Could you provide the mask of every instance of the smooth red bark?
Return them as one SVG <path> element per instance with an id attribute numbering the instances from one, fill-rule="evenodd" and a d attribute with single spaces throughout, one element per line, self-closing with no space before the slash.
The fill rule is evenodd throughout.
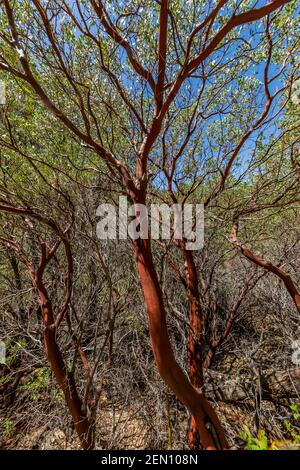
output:
<path id="1" fill-rule="evenodd" d="M 221 444 L 222 448 L 227 448 L 227 443 L 222 429 L 216 414 L 202 393 L 194 387 L 179 365 L 175 358 L 171 345 L 167 329 L 166 318 L 162 293 L 158 280 L 152 257 L 151 246 L 149 240 L 137 240 L 134 244 L 140 281 L 142 286 L 149 322 L 149 329 L 153 352 L 158 368 L 161 377 L 168 386 L 191 413 L 201 440 L 201 446 L 205 449 L 217 449 L 216 443 L 214 438 L 205 425 L 208 418 L 213 424 Z"/>

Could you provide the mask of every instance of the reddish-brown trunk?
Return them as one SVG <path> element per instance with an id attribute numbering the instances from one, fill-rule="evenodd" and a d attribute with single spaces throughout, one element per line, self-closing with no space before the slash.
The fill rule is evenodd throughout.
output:
<path id="1" fill-rule="evenodd" d="M 186 279 L 187 293 L 189 301 L 189 320 L 190 328 L 188 334 L 187 349 L 188 347 L 188 367 L 189 375 L 192 385 L 203 392 L 203 371 L 202 364 L 203 360 L 202 343 L 202 318 L 199 300 L 198 279 L 192 251 L 187 251 L 183 246 Z M 201 446 L 200 439 L 195 421 L 192 417 L 188 434 L 188 442 L 191 449 L 199 449 Z"/>
<path id="2" fill-rule="evenodd" d="M 150 242 L 149 240 L 138 240 L 134 245 L 137 261 L 139 276 L 144 295 L 149 322 L 149 328 L 151 341 L 154 355 L 161 377 L 181 402 L 185 405 L 192 415 L 201 439 L 201 444 L 204 449 L 214 449 L 217 447 L 213 436 L 206 427 L 205 422 L 207 418 L 212 422 L 217 434 L 223 448 L 227 447 L 226 440 L 221 426 L 215 412 L 204 397 L 202 393 L 193 386 L 175 359 L 173 351 L 171 346 L 166 323 L 166 317 L 163 299 L 152 257 Z"/>
<path id="3" fill-rule="evenodd" d="M 73 374 L 67 371 L 62 355 L 56 340 L 56 330 L 53 326 L 53 318 L 52 305 L 49 299 L 45 299 L 43 294 L 40 293 L 40 299 L 43 317 L 45 325 L 44 339 L 46 352 L 49 363 L 55 377 L 57 383 L 63 392 L 66 404 L 72 417 L 73 423 L 83 449 L 90 450 L 94 448 L 93 427 L 86 416 L 82 411 L 82 404 L 78 394 Z"/>
<path id="4" fill-rule="evenodd" d="M 198 278 L 192 252 L 184 249 L 184 253 L 185 269 L 187 285 L 187 293 L 189 301 L 189 318 L 190 328 L 188 336 L 188 350 L 189 372 L 191 383 L 197 388 L 203 387 L 203 377 L 202 360 L 203 356 L 202 349 L 202 318 L 199 300 Z"/>

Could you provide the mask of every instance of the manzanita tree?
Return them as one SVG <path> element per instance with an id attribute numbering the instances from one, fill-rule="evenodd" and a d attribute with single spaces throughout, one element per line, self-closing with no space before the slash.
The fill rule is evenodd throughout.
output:
<path id="1" fill-rule="evenodd" d="M 143 1 L 52 1 L 28 0 L 20 2 L 1 0 L 0 71 L 6 79 L 12 79 L 42 103 L 49 112 L 49 127 L 54 117 L 83 146 L 102 161 L 114 183 L 136 204 L 146 204 L 150 200 L 163 198 L 166 203 L 183 203 L 201 197 L 207 210 L 226 201 L 226 189 L 235 187 L 242 179 L 246 152 L 251 153 L 266 127 L 282 110 L 297 77 L 294 56 L 299 41 L 291 32 L 296 2 L 285 0 L 275 0 L 270 2 L 244 1 L 184 1 L 179 0 Z M 192 333 L 189 338 L 189 379 L 176 360 L 168 334 L 163 292 L 160 285 L 149 239 L 137 239 L 132 242 L 149 322 L 149 331 L 154 355 L 161 378 L 187 408 L 192 417 L 189 439 L 190 447 L 208 449 L 227 448 L 226 438 L 218 417 L 205 397 L 202 369 L 203 356 L 202 343 L 203 316 L 199 299 L 199 278 L 192 252 L 187 249 L 184 241 L 179 245 L 185 265 L 184 283 L 190 305 L 189 319 Z M 231 235 L 231 241 L 245 256 L 249 252 L 238 242 L 236 228 Z M 228 335 L 236 311 L 234 311 L 222 338 Z M 75 412 L 73 417 L 79 436 L 82 432 Z M 42 309 L 48 306 L 45 296 L 40 298 Z M 4 194 L 1 209 L 8 210 Z M 48 255 L 42 251 L 43 267 Z M 59 236 L 63 243 L 66 235 L 59 231 Z M 246 168 L 251 172 L 253 161 Z M 14 208 L 21 213 L 24 208 Z M 89 440 L 86 447 L 93 445 Z"/>

